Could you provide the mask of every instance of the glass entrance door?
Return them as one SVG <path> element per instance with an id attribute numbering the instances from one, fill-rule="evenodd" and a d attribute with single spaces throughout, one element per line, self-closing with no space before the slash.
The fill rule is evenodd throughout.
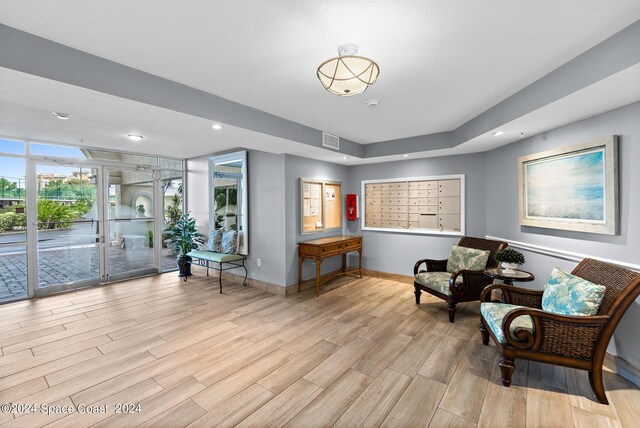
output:
<path id="1" fill-rule="evenodd" d="M 53 164 L 38 163 L 36 166 L 37 211 L 37 283 L 36 294 L 40 295 L 80 287 L 99 284 L 102 280 L 103 264 L 102 214 L 100 209 L 102 201 L 100 188 L 101 178 L 101 168 L 73 164 L 63 165 L 59 163 Z"/>
<path id="2" fill-rule="evenodd" d="M 128 278 L 176 269 L 175 257 L 165 243 L 164 229 L 177 221 L 183 214 L 182 181 L 185 163 L 181 160 L 41 143 L 0 139 L 0 303 L 58 292 Z"/>
<path id="3" fill-rule="evenodd" d="M 154 200 L 154 177 L 152 171 L 145 170 L 105 168 L 107 202 L 105 218 L 107 218 L 106 261 L 107 280 L 111 281 L 151 274 L 158 272 L 156 257 L 154 251 L 154 237 L 156 217 Z"/>
<path id="4" fill-rule="evenodd" d="M 28 270 L 27 250 L 28 246 L 26 227 L 26 193 L 25 160 L 21 158 L 4 157 L 0 155 L 0 303 L 28 297 L 28 286 L 27 282 Z"/>

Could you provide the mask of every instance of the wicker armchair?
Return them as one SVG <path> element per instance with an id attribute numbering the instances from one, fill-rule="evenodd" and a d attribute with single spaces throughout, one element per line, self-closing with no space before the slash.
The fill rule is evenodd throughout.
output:
<path id="1" fill-rule="evenodd" d="M 597 399 L 604 404 L 608 404 L 603 385 L 602 368 L 607 346 L 614 331 L 625 312 L 640 294 L 640 274 L 609 263 L 591 259 L 585 259 L 573 270 L 572 274 L 606 287 L 606 291 L 597 315 L 593 316 L 565 316 L 541 310 L 542 291 L 529 290 L 511 286 L 497 285 L 488 286 L 482 293 L 482 302 L 490 302 L 491 292 L 496 289 L 502 290 L 504 303 L 522 306 L 524 307 L 508 311 L 502 320 L 500 332 L 493 331 L 485 318 L 481 316 L 482 343 L 488 345 L 489 336 L 493 338 L 501 355 L 499 361 L 503 386 L 510 386 L 516 358 L 520 358 L 586 370 L 589 372 L 589 381 Z M 521 327 L 523 316 L 529 316 L 531 321 L 526 328 Z"/>
<path id="2" fill-rule="evenodd" d="M 446 277 L 448 284 L 444 289 L 439 291 L 426 286 L 418 281 L 414 282 L 416 304 L 420 304 L 421 291 L 424 291 L 446 301 L 448 305 L 449 320 L 452 324 L 455 320 L 456 304 L 460 302 L 475 301 L 479 300 L 483 289 L 494 281 L 485 275 L 483 270 L 459 270 Z M 498 263 L 494 258 L 497 252 L 507 247 L 508 243 L 498 241 L 465 236 L 460 239 L 458 246 L 491 251 L 485 267 L 496 267 Z M 448 259 L 440 260 L 423 259 L 416 262 L 414 269 L 414 275 L 425 272 L 446 272 Z M 426 264 L 426 270 L 420 270 L 422 264 Z"/>

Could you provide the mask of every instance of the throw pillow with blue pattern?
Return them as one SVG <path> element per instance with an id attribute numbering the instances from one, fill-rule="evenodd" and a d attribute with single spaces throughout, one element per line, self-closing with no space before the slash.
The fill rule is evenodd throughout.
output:
<path id="1" fill-rule="evenodd" d="M 491 251 L 471 248 L 454 245 L 451 250 L 447 263 L 447 272 L 453 273 L 459 270 L 481 270 L 485 268 Z"/>
<path id="2" fill-rule="evenodd" d="M 220 253 L 222 252 L 222 240 L 224 229 L 216 229 L 212 230 L 209 236 L 209 239 L 206 246 L 206 250 L 215 252 Z"/>
<path id="3" fill-rule="evenodd" d="M 237 245 L 237 231 L 233 230 L 228 230 L 223 233 L 222 238 L 222 248 L 221 253 L 232 254 L 236 253 Z"/>
<path id="4" fill-rule="evenodd" d="M 567 273 L 556 267 L 553 270 L 544 289 L 542 300 L 542 310 L 564 315 L 577 316 L 590 316 L 597 315 L 598 311 L 606 290 L 604 286 L 595 284 L 577 276 Z"/>

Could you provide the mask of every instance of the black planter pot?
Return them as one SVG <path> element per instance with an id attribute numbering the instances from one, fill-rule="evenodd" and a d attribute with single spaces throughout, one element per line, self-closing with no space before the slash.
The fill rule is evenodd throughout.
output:
<path id="1" fill-rule="evenodd" d="M 179 270 L 179 277 L 184 277 L 186 282 L 187 276 L 192 276 L 191 269 L 191 263 L 192 259 L 190 256 L 182 255 L 177 258 L 177 263 Z"/>

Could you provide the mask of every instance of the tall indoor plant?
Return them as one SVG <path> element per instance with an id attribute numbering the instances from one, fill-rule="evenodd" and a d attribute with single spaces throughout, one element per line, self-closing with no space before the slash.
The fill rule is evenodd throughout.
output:
<path id="1" fill-rule="evenodd" d="M 197 231 L 196 224 L 196 220 L 191 217 L 189 213 L 185 213 L 178 221 L 164 231 L 168 236 L 169 245 L 173 247 L 174 253 L 177 257 L 177 262 L 179 270 L 179 277 L 187 278 L 192 275 L 191 270 L 191 264 L 192 258 L 186 254 L 195 249 L 198 249 L 199 245 L 204 243 L 203 235 Z"/>

